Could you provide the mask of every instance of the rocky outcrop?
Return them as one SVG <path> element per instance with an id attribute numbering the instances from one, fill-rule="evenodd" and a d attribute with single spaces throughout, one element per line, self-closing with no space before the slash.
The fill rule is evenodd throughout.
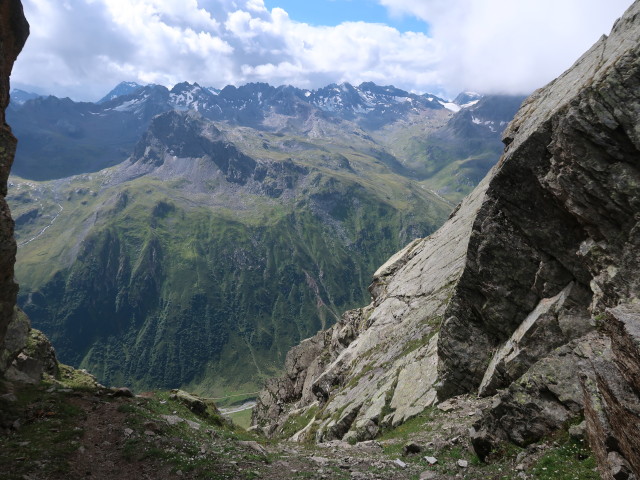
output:
<path id="1" fill-rule="evenodd" d="M 7 0 L 0 3 L 0 377 L 24 383 L 37 383 L 45 372 L 55 377 L 58 373 L 58 365 L 54 350 L 49 341 L 41 332 L 31 329 L 29 318 L 16 305 L 18 287 L 14 279 L 14 267 L 16 251 L 16 243 L 14 237 L 14 223 L 6 201 L 8 176 L 14 159 L 17 141 L 6 121 L 5 112 L 9 104 L 10 76 L 14 62 L 24 45 L 29 33 L 29 25 L 24 16 L 22 4 L 19 0 Z"/>
<path id="2" fill-rule="evenodd" d="M 616 478 L 632 478 L 624 475 L 624 471 L 631 470 L 640 478 L 640 403 L 638 399 L 640 394 L 640 305 L 636 303 L 620 305 L 607 310 L 601 318 L 602 327 L 610 346 L 603 354 L 589 358 L 593 374 L 582 373 L 582 382 L 585 400 L 585 413 L 589 443 L 595 452 L 601 467 L 602 478 L 609 480 Z"/>
<path id="3" fill-rule="evenodd" d="M 572 282 L 561 292 L 552 298 L 542 299 L 536 307 L 525 319 L 506 342 L 497 350 L 484 374 L 478 393 L 482 396 L 495 394 L 497 389 L 511 384 L 529 370 L 532 365 L 555 349 L 566 344 L 572 339 L 586 333 L 592 329 L 592 323 L 584 307 L 590 298 L 589 291 Z"/>
<path id="4" fill-rule="evenodd" d="M 615 25 L 609 37 L 602 37 L 571 69 L 527 99 L 504 135 L 505 151 L 499 163 L 436 234 L 412 243 L 377 272 L 370 289 L 374 303 L 359 312 L 358 326 L 346 344 L 327 342 L 349 322 L 317 335 L 310 345 L 325 344 L 307 368 L 287 369 L 286 376 L 274 383 L 289 394 L 286 398 L 268 386 L 261 398 L 253 420 L 271 432 L 285 431 L 294 418 L 307 420 L 304 431 L 321 441 L 337 437 L 360 440 L 374 437 L 383 428 L 397 425 L 434 403 L 465 392 L 496 396 L 474 428 L 473 443 L 481 459 L 489 456 L 498 442 L 508 441 L 525 446 L 584 414 L 587 419 L 587 434 L 598 457 L 603 478 L 610 478 L 623 462 L 638 476 L 637 456 L 640 421 L 638 327 L 640 183 L 640 2 L 636 2 Z M 304 358 L 304 344 L 290 354 Z M 293 388 L 303 377 L 307 390 Z"/>
<path id="5" fill-rule="evenodd" d="M 579 418 L 585 406 L 583 391 L 578 375 L 580 371 L 592 378 L 589 362 L 592 357 L 608 355 L 608 342 L 595 332 L 558 348 L 538 361 L 521 377 L 496 395 L 491 406 L 484 411 L 482 418 L 475 423 L 472 438 L 474 447 L 480 459 L 487 459 L 498 443 L 506 441 L 524 447 L 543 438 L 572 420 Z"/>
<path id="6" fill-rule="evenodd" d="M 363 440 L 372 438 L 383 428 L 397 425 L 417 414 L 436 401 L 435 383 L 439 359 L 437 355 L 438 330 L 443 320 L 447 303 L 453 295 L 461 273 L 473 219 L 479 208 L 488 183 L 484 182 L 474 193 L 464 200 L 457 213 L 437 232 L 426 239 L 416 240 L 395 255 L 376 271 L 370 291 L 375 301 L 367 307 L 345 313 L 339 323 L 326 332 L 321 332 L 290 351 L 285 364 L 286 376 L 268 383 L 254 412 L 254 420 L 266 427 L 269 433 L 278 432 L 299 413 L 298 409 L 319 402 L 323 414 L 312 420 L 316 425 L 305 432 L 305 437 L 315 433 L 317 441 L 339 438 Z M 433 254 L 448 249 L 448 255 Z"/>
<path id="7" fill-rule="evenodd" d="M 192 188 L 210 194 L 212 180 L 222 177 L 231 189 L 242 185 L 249 191 L 275 198 L 282 196 L 285 191 L 293 189 L 300 180 L 310 172 L 308 168 L 295 163 L 289 157 L 283 161 L 273 161 L 265 159 L 255 159 L 244 153 L 232 142 L 227 139 L 228 133 L 217 128 L 215 124 L 195 111 L 172 111 L 157 115 L 152 121 L 149 128 L 138 142 L 129 161 L 125 162 L 122 170 L 117 176 L 117 182 L 148 174 L 159 177 L 164 180 L 190 178 L 197 186 Z"/>
<path id="8" fill-rule="evenodd" d="M 218 409 L 212 401 L 207 401 L 191 393 L 178 389 L 172 390 L 170 398 L 178 401 L 186 406 L 192 412 L 200 416 L 207 416 L 210 414 L 214 414 L 218 415 L 219 413 Z"/>
<path id="9" fill-rule="evenodd" d="M 27 343 L 29 337 L 30 327 L 30 323 L 28 318 L 23 312 L 16 308 L 8 325 L 4 337 L 2 347 L 0 351 L 0 366 L 2 366 L 2 372 L 5 372 L 23 349 Z"/>
<path id="10" fill-rule="evenodd" d="M 24 16 L 21 2 L 17 0 L 5 0 L 0 5 L 0 353 L 4 357 L 0 365 L 1 374 L 13 360 L 12 355 L 4 355 L 5 336 L 10 323 L 15 320 L 15 309 L 18 287 L 14 280 L 14 269 L 16 245 L 13 235 L 13 221 L 5 199 L 7 192 L 7 181 L 10 169 L 13 162 L 17 142 L 5 120 L 5 111 L 9 103 L 9 78 L 13 65 L 25 42 L 29 32 L 29 26 Z"/>
<path id="11" fill-rule="evenodd" d="M 634 296 L 638 290 L 636 246 L 638 239 L 635 233 L 637 204 L 638 90 L 632 72 L 637 68 L 638 28 L 632 14 L 619 22 L 609 38 L 603 38 L 564 75 L 530 97 L 505 133 L 506 151 L 494 175 L 476 223 L 458 296 L 449 308 L 441 339 L 440 350 L 443 361 L 441 393 L 445 396 L 467 390 L 468 382 L 477 386 L 479 376 L 466 359 L 470 353 L 483 354 L 476 346 L 477 340 L 448 345 L 449 333 L 469 325 L 481 326 L 480 333 L 491 343 L 503 343 L 542 299 L 554 296 L 572 280 L 589 288 L 594 294 L 588 308 L 596 313 Z"/>
<path id="12" fill-rule="evenodd" d="M 35 384 L 41 381 L 45 373 L 54 378 L 59 377 L 59 366 L 55 351 L 48 338 L 41 332 L 35 329 L 31 329 L 29 319 L 23 312 L 18 310 L 15 321 L 11 322 L 7 337 L 7 345 L 11 334 L 16 350 L 13 354 L 14 358 L 5 373 L 5 378 L 17 382 Z"/>

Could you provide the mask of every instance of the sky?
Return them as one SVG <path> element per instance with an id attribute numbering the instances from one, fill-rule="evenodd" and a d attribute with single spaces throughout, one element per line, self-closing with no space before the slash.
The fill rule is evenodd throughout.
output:
<path id="1" fill-rule="evenodd" d="M 22 0 L 31 29 L 30 37 L 14 68 L 11 87 L 85 101 L 96 101 L 121 81 L 162 84 L 170 88 L 183 80 L 217 88 L 263 81 L 274 85 L 290 84 L 302 88 L 317 88 L 333 83 L 347 82 L 357 85 L 365 81 L 394 86 L 418 93 L 433 93 L 450 99 L 463 90 L 491 93 L 527 94 L 561 74 L 603 34 L 608 34 L 614 22 L 630 4 L 632 0 Z"/>
<path id="2" fill-rule="evenodd" d="M 284 9 L 293 20 L 315 26 L 330 26 L 334 27 L 344 22 L 361 22 L 385 24 L 402 32 L 412 31 L 426 33 L 428 25 L 426 21 L 412 14 L 390 14 L 389 8 L 374 0 L 268 0 L 264 2 L 267 9 L 278 7 Z"/>

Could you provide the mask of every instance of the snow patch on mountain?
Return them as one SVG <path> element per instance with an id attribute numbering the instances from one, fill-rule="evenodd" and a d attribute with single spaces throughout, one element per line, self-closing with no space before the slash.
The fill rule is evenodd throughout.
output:
<path id="1" fill-rule="evenodd" d="M 461 106 L 455 103 L 451 102 L 444 102 L 440 100 L 437 102 L 439 103 L 445 108 L 455 113 L 459 112 L 461 110 Z"/>
<path id="2" fill-rule="evenodd" d="M 128 95 L 133 93 L 140 89 L 144 88 L 143 86 L 138 84 L 134 82 L 122 82 L 119 84 L 106 95 L 96 103 L 100 104 L 105 103 L 118 97 Z"/>
<path id="3" fill-rule="evenodd" d="M 467 103 L 460 105 L 461 108 L 468 108 L 473 106 L 477 104 L 480 100 L 481 99 L 478 99 L 471 101 Z"/>
<path id="4" fill-rule="evenodd" d="M 15 105 L 22 105 L 28 101 L 34 99 L 41 97 L 42 95 L 37 94 L 32 92 L 28 92 L 20 89 L 12 89 L 10 93 L 10 102 Z"/>

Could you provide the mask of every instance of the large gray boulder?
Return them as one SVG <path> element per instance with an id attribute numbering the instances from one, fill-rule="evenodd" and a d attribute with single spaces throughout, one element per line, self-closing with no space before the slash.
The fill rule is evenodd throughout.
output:
<path id="1" fill-rule="evenodd" d="M 295 438 L 362 440 L 374 437 L 383 428 L 396 426 L 437 402 L 465 392 L 496 396 L 493 403 L 476 423 L 472 441 L 481 457 L 488 457 L 498 443 L 506 441 L 526 445 L 563 426 L 568 419 L 586 414 L 587 436 L 597 454 L 603 478 L 612 478 L 610 458 L 622 458 L 638 476 L 637 452 L 640 363 L 638 352 L 638 303 L 640 255 L 640 3 L 635 2 L 616 23 L 609 37 L 604 36 L 564 74 L 528 98 L 504 134 L 505 153 L 486 178 L 453 212 L 448 222 L 432 236 L 412 242 L 377 271 L 371 284 L 372 304 L 346 315 L 340 323 L 292 350 L 285 376 L 269 384 L 255 409 L 254 422 L 271 434 L 288 431 L 287 426 L 300 426 Z"/>
<path id="2" fill-rule="evenodd" d="M 27 330 L 24 342 L 11 364 L 4 374 L 7 379 L 23 383 L 38 384 L 43 378 L 44 374 L 48 374 L 52 377 L 57 377 L 59 373 L 59 366 L 55 351 L 48 338 L 41 331 L 29 328 L 29 320 L 23 312 L 19 312 L 16 318 L 20 318 L 22 323 L 21 329 L 26 326 Z M 13 322 L 8 330 L 11 331 Z"/>

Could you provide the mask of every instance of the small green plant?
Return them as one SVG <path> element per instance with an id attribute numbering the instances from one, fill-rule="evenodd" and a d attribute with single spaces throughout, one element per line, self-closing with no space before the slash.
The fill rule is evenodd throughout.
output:
<path id="1" fill-rule="evenodd" d="M 596 462 L 590 450 L 585 446 L 583 441 L 568 439 L 551 449 L 540 458 L 532 468 L 533 478 L 541 480 L 596 480 L 601 478 L 596 470 Z"/>
<path id="2" fill-rule="evenodd" d="M 318 406 L 314 406 L 309 408 L 303 413 L 299 415 L 292 415 L 287 421 L 283 427 L 282 434 L 283 437 L 286 438 L 290 437 L 308 425 L 310 421 L 314 418 L 318 410 Z"/>
<path id="3" fill-rule="evenodd" d="M 406 343 L 403 351 L 400 355 L 401 358 L 416 350 L 428 344 L 433 337 L 439 331 L 434 328 L 426 334 L 421 337 L 412 340 Z"/>
<path id="4" fill-rule="evenodd" d="M 134 414 L 137 410 L 137 408 L 133 405 L 125 403 L 123 403 L 117 407 L 117 411 L 121 413 Z"/>
<path id="5" fill-rule="evenodd" d="M 383 432 L 378 438 L 379 441 L 393 440 L 385 444 L 384 450 L 387 455 L 396 455 L 401 454 L 403 446 L 413 433 L 428 431 L 433 428 L 433 420 L 436 416 L 438 412 L 437 408 L 433 407 L 429 407 L 419 414 L 400 425 L 395 428 L 384 429 Z"/>
<path id="6" fill-rule="evenodd" d="M 57 379 L 64 387 L 76 390 L 90 392 L 96 390 L 96 381 L 94 377 L 82 370 L 78 370 L 70 366 L 62 364 L 59 364 L 59 369 Z"/>
<path id="7" fill-rule="evenodd" d="M 46 391 L 43 386 L 30 386 L 24 386 L 16 392 L 17 401 L 12 403 L 0 401 L 0 417 L 14 421 L 16 430 L 11 436 L 0 436 L 0 470 L 6 474 L 6 479 L 21 479 L 33 468 L 33 464 L 37 462 L 41 469 L 41 474 L 64 474 L 69 471 L 68 456 L 78 448 L 84 431 L 76 426 L 83 414 L 82 410 L 71 403 L 61 400 L 61 395 Z"/>

